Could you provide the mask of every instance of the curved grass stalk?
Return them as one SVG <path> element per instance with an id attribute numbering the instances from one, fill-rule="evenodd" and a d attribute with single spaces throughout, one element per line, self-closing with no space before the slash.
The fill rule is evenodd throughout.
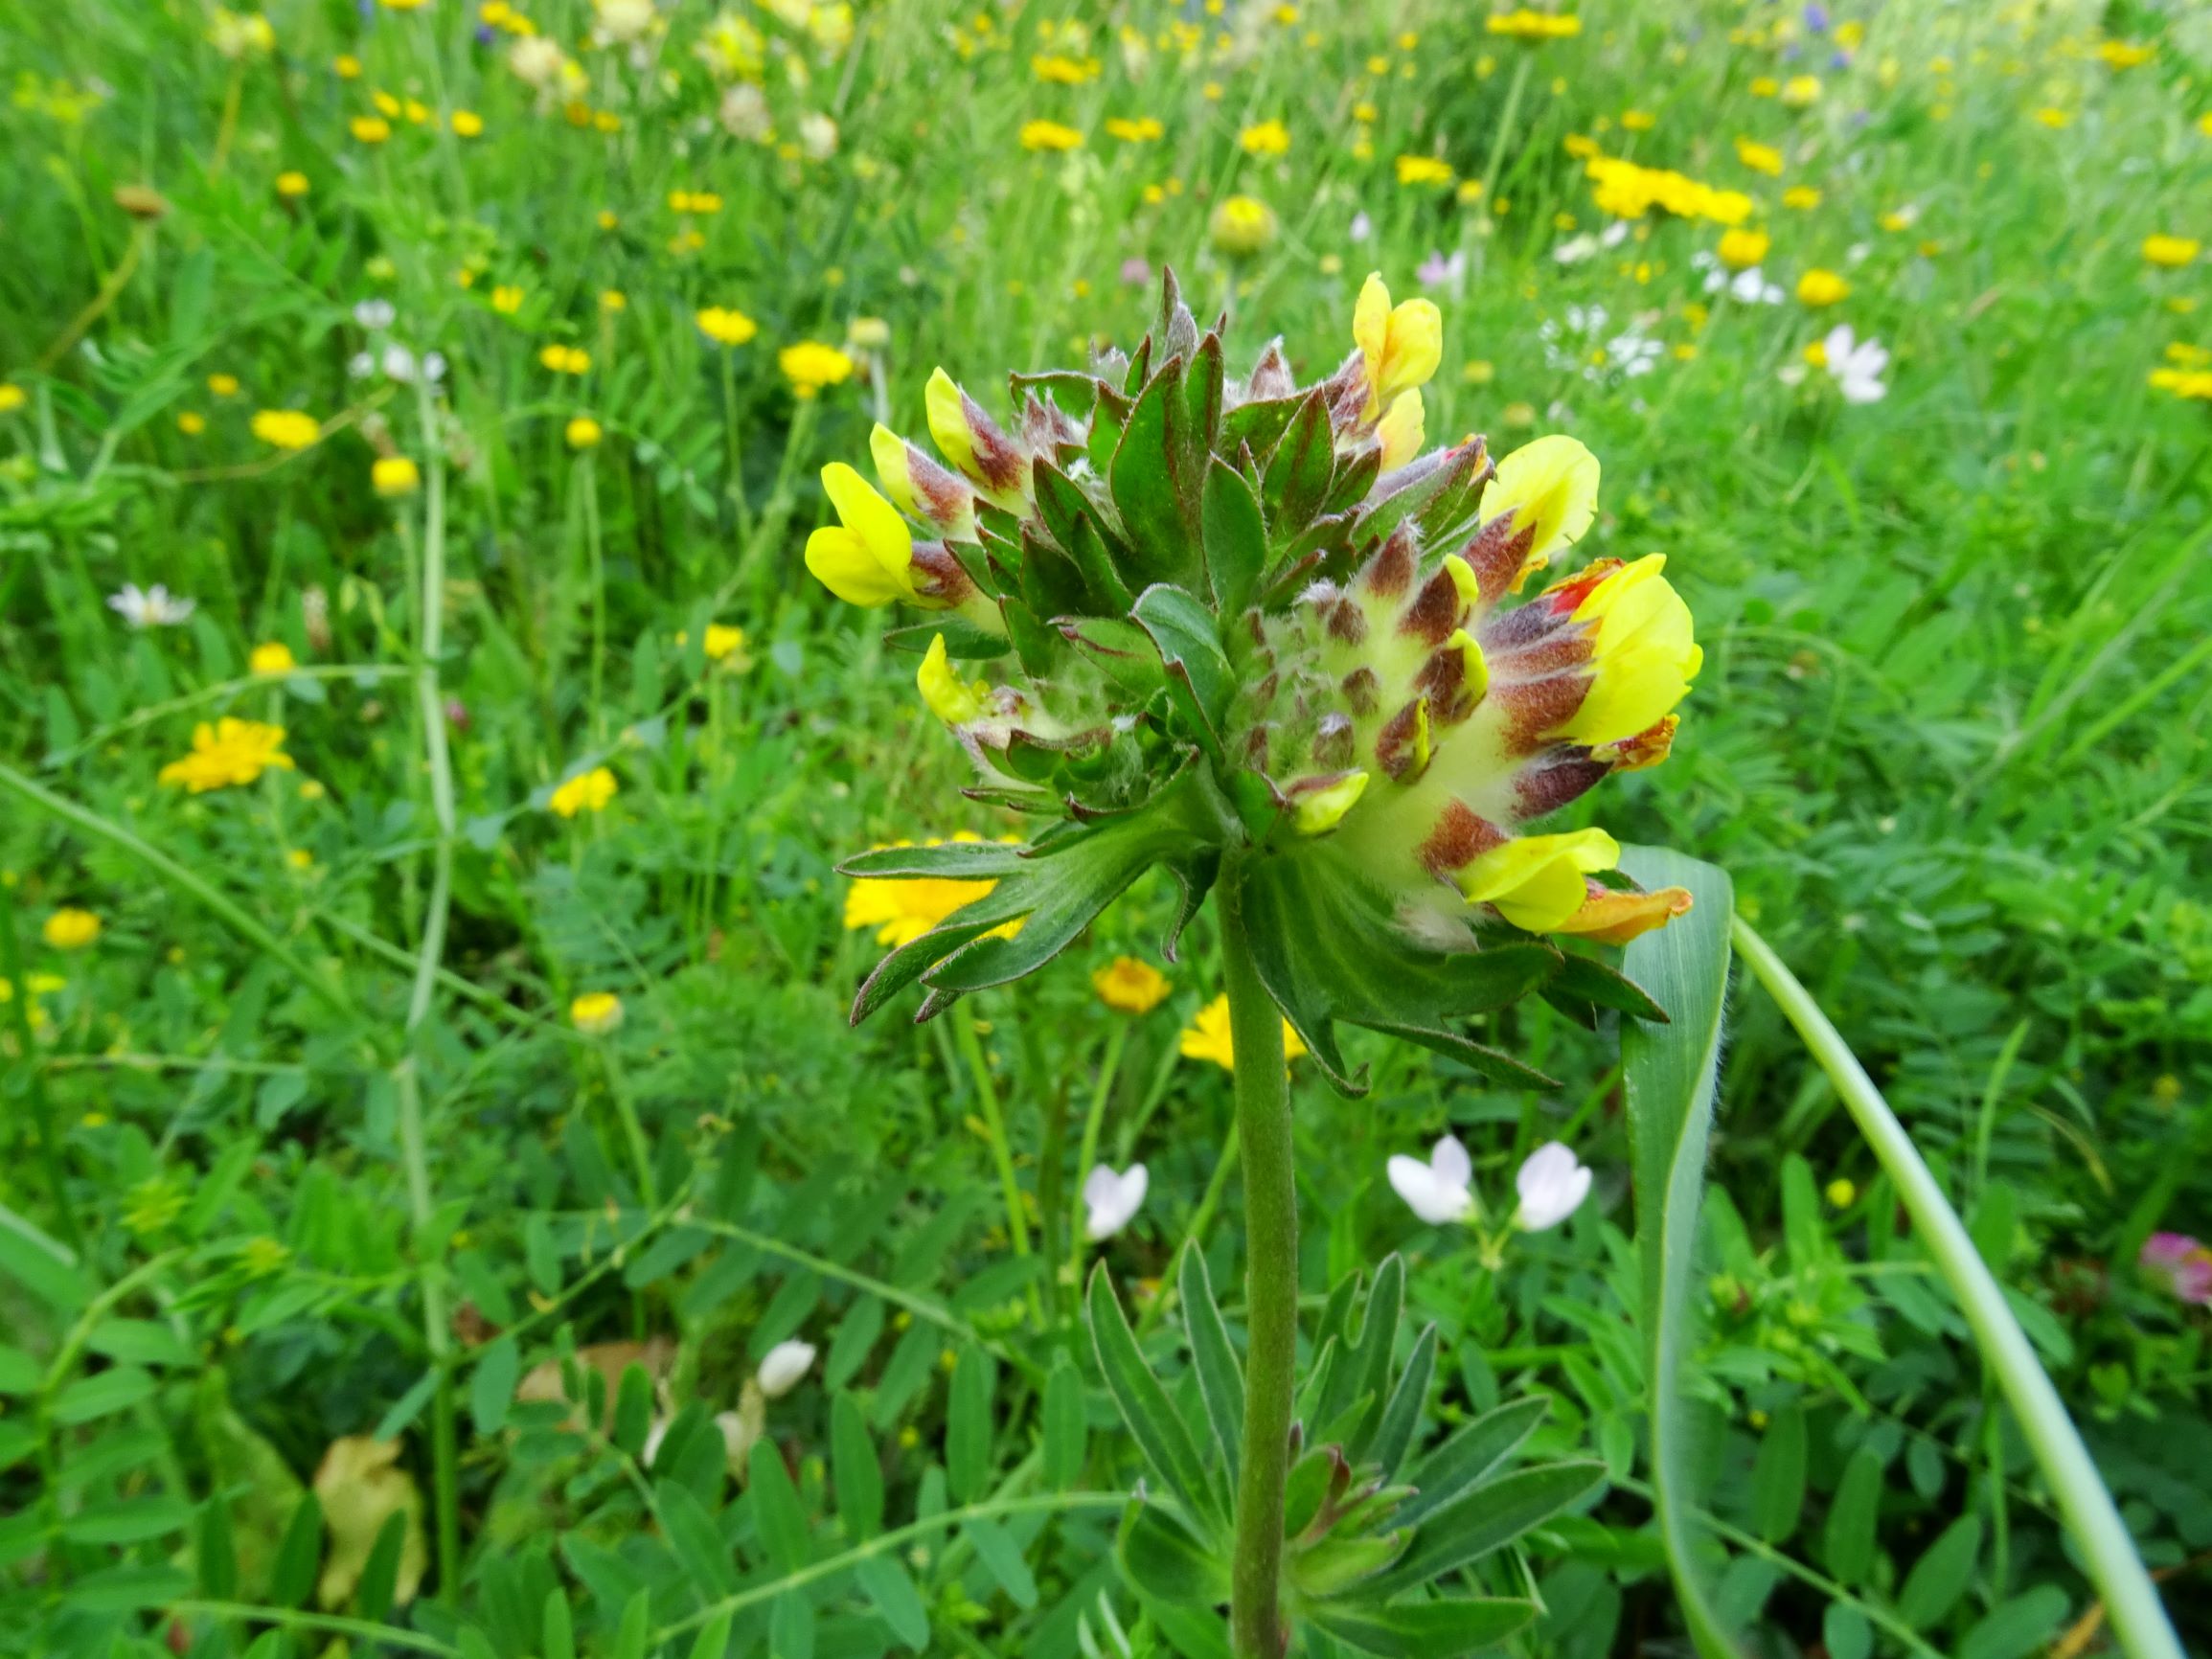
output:
<path id="1" fill-rule="evenodd" d="M 1817 1060 L 1880 1161 L 1957 1302 L 2051 1489 L 2119 1640 L 2130 1659 L 2181 1659 L 2182 1649 L 2144 1564 L 2072 1420 L 1959 1217 L 1904 1128 L 1818 1004 L 1756 931 L 1739 916 L 1732 924 L 1735 946 Z"/>

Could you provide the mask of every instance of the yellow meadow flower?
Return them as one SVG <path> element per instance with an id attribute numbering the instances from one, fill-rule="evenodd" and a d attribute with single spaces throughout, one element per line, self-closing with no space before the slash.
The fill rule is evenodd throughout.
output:
<path id="1" fill-rule="evenodd" d="M 1457 175 L 1449 164 L 1436 157 L 1407 154 L 1396 157 L 1395 168 L 1397 182 L 1403 187 L 1449 186 Z"/>
<path id="2" fill-rule="evenodd" d="M 192 753 L 163 767 L 158 778 L 163 784 L 181 785 L 194 795 L 225 787 L 251 784 L 268 768 L 294 770 L 294 760 L 281 750 L 286 732 L 281 727 L 224 716 L 213 725 L 203 722 L 195 726 Z"/>
<path id="3" fill-rule="evenodd" d="M 450 119 L 451 129 L 459 137 L 470 139 L 481 136 L 485 129 L 485 124 L 482 117 L 473 111 L 463 109 L 452 112 Z"/>
<path id="4" fill-rule="evenodd" d="M 390 137 L 391 129 L 389 122 L 381 116 L 364 115 L 353 118 L 349 125 L 352 135 L 357 142 L 371 146 L 382 145 Z"/>
<path id="5" fill-rule="evenodd" d="M 851 377 L 855 366 L 853 357 L 837 348 L 821 342 L 807 340 L 783 349 L 778 353 L 779 368 L 792 386 L 794 395 L 802 399 L 813 398 L 826 386 L 841 384 Z"/>
<path id="6" fill-rule="evenodd" d="M 1731 268 L 1740 270 L 1758 265 L 1766 257 L 1770 247 L 1770 238 L 1764 232 L 1738 228 L 1724 232 L 1717 246 L 1718 257 Z"/>
<path id="7" fill-rule="evenodd" d="M 1485 20 L 1485 31 L 1492 34 L 1530 41 L 1573 37 L 1581 33 L 1581 21 L 1578 15 L 1540 12 L 1527 7 L 1506 12 L 1490 14 Z"/>
<path id="8" fill-rule="evenodd" d="M 2141 246 L 2141 255 L 2146 261 L 2165 268 L 2181 268 L 2195 262 L 2201 251 L 2201 243 L 2198 239 L 2166 234 L 2155 234 L 2145 239 Z"/>
<path id="9" fill-rule="evenodd" d="M 1289 130 L 1280 120 L 1271 120 L 1243 127 L 1239 136 L 1240 147 L 1248 154 L 1265 157 L 1278 157 L 1288 153 L 1291 141 Z"/>
<path id="10" fill-rule="evenodd" d="M 619 791 L 617 779 L 610 769 L 603 765 L 573 776 L 555 788 L 548 800 L 548 809 L 562 818 L 573 819 L 581 812 L 598 813 L 604 810 Z"/>
<path id="11" fill-rule="evenodd" d="M 1234 1048 L 1227 994 L 1223 993 L 1205 1006 L 1179 1036 L 1179 1053 L 1185 1057 L 1210 1061 L 1227 1070 L 1234 1071 Z M 1286 1019 L 1283 1023 L 1286 1059 L 1294 1059 L 1308 1053 L 1307 1046 Z"/>
<path id="12" fill-rule="evenodd" d="M 1080 148 L 1083 137 L 1079 130 L 1056 122 L 1041 119 L 1026 122 L 1019 130 L 1019 141 L 1023 148 L 1033 151 L 1065 151 Z"/>
<path id="13" fill-rule="evenodd" d="M 249 655 L 249 671 L 256 676 L 275 676 L 289 673 L 298 666 L 294 655 L 287 645 L 280 641 L 271 641 L 256 646 Z"/>
<path id="14" fill-rule="evenodd" d="M 599 422 L 591 417 L 580 415 L 571 419 L 564 429 L 565 442 L 572 450 L 585 450 L 596 446 L 602 442 L 603 430 Z"/>
<path id="15" fill-rule="evenodd" d="M 758 326 L 754 319 L 740 310 L 718 307 L 709 307 L 695 312 L 695 324 L 709 339 L 719 345 L 734 347 L 747 343 L 757 335 Z"/>
<path id="16" fill-rule="evenodd" d="M 572 1023 L 577 1030 L 588 1035 L 604 1035 L 617 1029 L 624 1019 L 624 1005 L 615 993 L 604 991 L 593 991 L 581 994 L 572 1001 L 570 1011 Z"/>
<path id="17" fill-rule="evenodd" d="M 1784 157 L 1778 148 L 1740 136 L 1735 142 L 1736 152 L 1740 161 L 1747 168 L 1769 176 L 1778 176 L 1784 169 Z"/>
<path id="18" fill-rule="evenodd" d="M 1122 142 L 1136 144 L 1155 142 L 1163 138 L 1165 129 L 1162 123 L 1152 117 L 1129 118 L 1116 117 L 1108 119 L 1104 125 L 1108 135 Z"/>
<path id="19" fill-rule="evenodd" d="M 1796 298 L 1809 307 L 1821 308 L 1839 303 L 1852 292 L 1850 284 L 1838 274 L 1824 268 L 1815 267 L 1807 270 L 1801 277 L 1796 288 Z"/>
<path id="20" fill-rule="evenodd" d="M 1233 258 L 1250 257 L 1264 250 L 1273 241 L 1279 225 L 1273 210 L 1252 196 L 1238 194 L 1223 199 L 1213 212 L 1209 223 L 1210 236 L 1218 249 Z"/>
<path id="21" fill-rule="evenodd" d="M 988 895 L 996 885 L 995 880 L 962 880 L 945 877 L 901 879 L 855 878 L 846 895 L 842 923 L 847 930 L 874 929 L 877 943 L 896 948 L 928 933 L 960 908 Z M 948 838 L 955 842 L 973 842 L 982 838 L 972 832 L 963 830 Z M 923 845 L 935 847 L 945 842 L 934 837 Z M 1010 935 L 1018 925 L 1000 930 Z"/>
<path id="22" fill-rule="evenodd" d="M 54 949 L 67 951 L 88 947 L 98 940 L 103 930 L 103 922 L 96 914 L 80 908 L 65 907 L 55 910 L 46 920 L 41 930 L 45 943 Z"/>
<path id="23" fill-rule="evenodd" d="M 274 181 L 274 187 L 279 196 L 287 199 L 296 199 L 309 193 L 310 181 L 304 172 L 294 170 L 281 172 Z"/>
<path id="24" fill-rule="evenodd" d="M 311 416 L 297 410 L 262 410 L 253 417 L 249 427 L 255 437 L 279 449 L 289 451 L 303 450 L 316 443 L 320 436 L 320 423 Z"/>
<path id="25" fill-rule="evenodd" d="M 371 475 L 372 487 L 378 495 L 389 498 L 403 496 L 412 493 L 420 485 L 420 469 L 412 459 L 402 456 L 378 457 L 372 465 Z"/>
<path id="26" fill-rule="evenodd" d="M 1093 972 L 1090 980 L 1101 1002 L 1116 1011 L 1137 1014 L 1148 1012 L 1165 999 L 1172 988 L 1170 980 L 1146 962 L 1124 955 Z"/>

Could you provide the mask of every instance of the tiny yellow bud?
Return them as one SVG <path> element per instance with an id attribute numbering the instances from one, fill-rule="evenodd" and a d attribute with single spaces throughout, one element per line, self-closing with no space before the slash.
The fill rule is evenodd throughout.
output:
<path id="1" fill-rule="evenodd" d="M 1369 782 L 1369 774 L 1363 770 L 1355 770 L 1328 786 L 1303 797 L 1293 811 L 1293 827 L 1300 835 L 1316 836 L 1334 830 L 1359 801 Z"/>

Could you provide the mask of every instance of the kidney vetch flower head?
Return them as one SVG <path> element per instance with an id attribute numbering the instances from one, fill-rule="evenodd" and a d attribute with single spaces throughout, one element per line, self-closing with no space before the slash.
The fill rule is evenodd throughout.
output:
<path id="1" fill-rule="evenodd" d="M 941 462 L 880 427 L 873 444 L 881 494 L 841 462 L 823 471 L 840 523 L 814 533 L 806 562 L 831 591 L 857 605 L 908 604 L 926 619 L 889 637 L 921 656 L 920 693 L 978 768 L 971 796 L 1039 819 L 1026 845 L 966 842 L 876 850 L 846 866 L 856 877 L 977 883 L 976 897 L 894 946 L 855 998 L 856 1020 L 918 979 L 927 989 L 919 1017 L 1041 967 L 1147 869 L 1167 868 L 1184 895 L 1163 952 L 1213 889 L 1234 913 L 1265 989 L 1337 1087 L 1359 1088 L 1334 1027 L 1362 1025 L 1435 1047 L 1495 1078 L 1528 1080 L 1526 1066 L 1470 1038 L 1460 1022 L 1534 991 L 1586 1013 L 1595 1003 L 1653 1016 L 1650 999 L 1597 961 L 1541 936 L 1618 944 L 1687 910 L 1686 891 L 1642 892 L 1617 872 L 1619 847 L 1605 830 L 1527 831 L 1611 774 L 1663 761 L 1700 658 L 1687 607 L 1664 578 L 1662 557 L 1599 559 L 1538 593 L 1526 588 L 1593 526 L 1600 463 L 1572 437 L 1544 436 L 1493 465 L 1479 436 L 1417 457 L 1420 388 L 1439 364 L 1441 318 L 1426 301 L 1395 307 L 1379 280 L 1360 297 L 1354 352 L 1325 381 L 1297 386 L 1278 342 L 1232 380 L 1220 327 L 1201 332 L 1169 275 L 1157 324 L 1131 355 L 1103 352 L 1087 370 L 1013 375 L 1016 420 L 1007 429 L 940 370 L 925 401 Z"/>

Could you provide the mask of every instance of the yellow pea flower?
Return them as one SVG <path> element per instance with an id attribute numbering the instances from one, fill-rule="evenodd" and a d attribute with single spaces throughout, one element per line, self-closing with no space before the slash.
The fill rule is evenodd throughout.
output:
<path id="1" fill-rule="evenodd" d="M 1557 734 L 1575 742 L 1599 744 L 1630 739 L 1656 724 L 1683 699 L 1701 666 L 1702 652 L 1693 638 L 1694 624 L 1688 606 L 1662 576 L 1666 556 L 1653 554 L 1611 571 L 1591 587 L 1573 613 L 1575 622 L 1595 625 L 1590 662 L 1595 677 L 1580 708 Z"/>
<path id="2" fill-rule="evenodd" d="M 917 684 L 925 704 L 939 719 L 951 726 L 964 725 L 980 717 L 990 709 L 988 681 L 964 681 L 951 665 L 942 633 L 934 637 L 918 672 Z"/>
<path id="3" fill-rule="evenodd" d="M 883 606 L 898 601 L 920 602 L 913 578 L 913 541 L 911 532 L 895 508 L 848 464 L 831 462 L 822 471 L 822 483 L 838 513 L 840 525 L 818 528 L 809 538 L 804 558 L 810 573 L 840 599 L 864 607 Z"/>
<path id="4" fill-rule="evenodd" d="M 1393 307 L 1388 289 L 1378 273 L 1370 273 L 1356 306 L 1353 332 L 1363 354 L 1369 392 L 1363 419 L 1373 420 L 1402 392 L 1423 386 L 1433 376 L 1441 360 L 1441 314 L 1434 303 L 1425 299 L 1411 299 Z"/>

